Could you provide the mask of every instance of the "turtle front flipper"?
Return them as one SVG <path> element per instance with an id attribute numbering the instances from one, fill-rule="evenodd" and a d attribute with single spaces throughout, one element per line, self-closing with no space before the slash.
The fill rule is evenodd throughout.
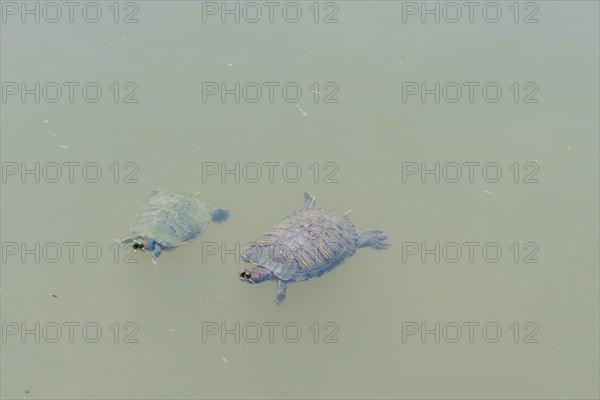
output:
<path id="1" fill-rule="evenodd" d="M 278 281 L 278 282 L 276 298 L 275 299 L 275 304 L 279 304 L 284 301 L 285 297 L 286 297 L 287 283 L 281 280 Z"/>
<path id="2" fill-rule="evenodd" d="M 381 230 L 371 230 L 366 230 L 361 233 L 358 238 L 358 247 L 371 247 L 375 249 L 385 249 L 390 245 L 384 241 L 388 238 Z"/>
<path id="3" fill-rule="evenodd" d="M 127 237 L 129 238 L 121 239 L 114 239 L 115 242 L 121 243 L 127 245 L 132 243 L 139 238 L 135 237 Z"/>
<path id="4" fill-rule="evenodd" d="M 152 254 L 152 260 L 154 265 L 156 266 L 157 264 L 157 260 L 160 256 L 162 252 L 162 249 L 160 244 L 155 244 L 155 246 L 154 250 Z"/>
<path id="5" fill-rule="evenodd" d="M 211 211 L 211 218 L 212 222 L 219 223 L 225 222 L 229 217 L 230 214 L 229 211 L 221 208 L 214 209 L 216 210 Z"/>
<path id="6" fill-rule="evenodd" d="M 304 193 L 305 205 L 305 210 L 311 211 L 315 204 L 315 197 L 305 191 Z"/>

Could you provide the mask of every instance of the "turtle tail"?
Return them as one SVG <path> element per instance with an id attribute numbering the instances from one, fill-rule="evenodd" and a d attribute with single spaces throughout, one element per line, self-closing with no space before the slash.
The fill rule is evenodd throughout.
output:
<path id="1" fill-rule="evenodd" d="M 216 223 L 220 223 L 224 222 L 228 219 L 230 214 L 228 210 L 218 208 L 214 210 L 213 210 L 211 214 L 212 216 L 212 221 Z"/>

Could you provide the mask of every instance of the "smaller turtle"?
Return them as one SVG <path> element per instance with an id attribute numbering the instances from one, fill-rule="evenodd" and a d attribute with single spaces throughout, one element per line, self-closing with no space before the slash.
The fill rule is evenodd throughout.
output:
<path id="1" fill-rule="evenodd" d="M 125 244 L 130 244 L 134 250 L 151 251 L 154 265 L 163 251 L 168 251 L 194 240 L 206 229 L 210 222 L 222 223 L 228 219 L 229 211 L 219 208 L 211 210 L 208 205 L 198 198 L 199 191 L 190 195 L 175 193 L 154 189 L 143 204 L 132 225 L 131 230 L 134 236 L 122 240 L 114 239 Z"/>
<path id="2" fill-rule="evenodd" d="M 315 198 L 305 191 L 305 209 L 297 212 L 283 219 L 268 232 L 264 234 L 256 241 L 245 246 L 241 255 L 244 261 L 250 263 L 252 267 L 242 269 L 238 277 L 243 281 L 256 284 L 269 280 L 275 280 L 278 284 L 275 303 L 279 304 L 286 298 L 287 283 L 315 279 L 332 270 L 354 254 L 359 247 L 370 247 L 376 249 L 385 249 L 389 245 L 385 242 L 387 238 L 382 231 L 369 229 L 357 234 L 354 225 L 347 217 L 349 212 L 344 215 L 315 207 Z"/>

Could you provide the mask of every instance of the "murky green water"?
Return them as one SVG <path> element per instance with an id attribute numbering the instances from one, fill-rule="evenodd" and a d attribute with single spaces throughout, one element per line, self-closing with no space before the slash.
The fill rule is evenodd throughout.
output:
<path id="1" fill-rule="evenodd" d="M 76 3 L 69 23 L 69 7 L 38 4 L 40 21 L 36 22 L 35 2 L 3 2 L 1 27 L 2 141 L 1 397 L 6 398 L 296 398 L 599 398 L 598 162 L 599 56 L 598 2 L 478 2 L 471 11 L 461 3 L 361 1 L 274 3 L 143 1 L 126 3 Z M 343 265 L 319 279 L 290 285 L 285 303 L 273 304 L 276 284 L 269 282 L 254 286 L 238 281 L 237 274 L 244 265 L 235 249 L 260 236 L 283 217 L 303 207 L 303 191 L 315 194 L 318 206 L 349 214 L 357 229 L 380 228 L 390 237 L 388 250 L 361 249 Z M 138 207 L 153 188 L 188 193 L 200 190 L 206 203 L 232 211 L 225 224 L 211 225 L 197 241 L 162 255 L 155 267 L 148 253 L 130 255 L 111 241 L 126 237 Z M 239 10 L 239 23 L 222 9 Z M 439 11 L 439 22 L 423 8 Z"/>

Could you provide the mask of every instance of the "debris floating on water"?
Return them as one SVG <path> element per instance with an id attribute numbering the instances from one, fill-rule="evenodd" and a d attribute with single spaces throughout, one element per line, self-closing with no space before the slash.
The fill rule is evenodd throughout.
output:
<path id="1" fill-rule="evenodd" d="M 296 106 L 301 113 L 306 117 L 308 116 L 307 113 L 306 113 L 302 110 L 298 104 L 296 104 Z"/>
<path id="2" fill-rule="evenodd" d="M 489 194 L 493 194 L 491 191 L 483 190 L 484 193 Z"/>
<path id="3" fill-rule="evenodd" d="M 68 149 L 68 146 L 64 145 L 60 145 L 59 147 L 63 148 Z"/>
<path id="4" fill-rule="evenodd" d="M 223 361 L 226 363 L 227 363 L 227 359 L 224 357 L 222 357 Z"/>
<path id="5" fill-rule="evenodd" d="M 58 294 L 53 293 L 51 293 L 51 296 L 55 298 L 59 297 L 56 295 Z"/>

